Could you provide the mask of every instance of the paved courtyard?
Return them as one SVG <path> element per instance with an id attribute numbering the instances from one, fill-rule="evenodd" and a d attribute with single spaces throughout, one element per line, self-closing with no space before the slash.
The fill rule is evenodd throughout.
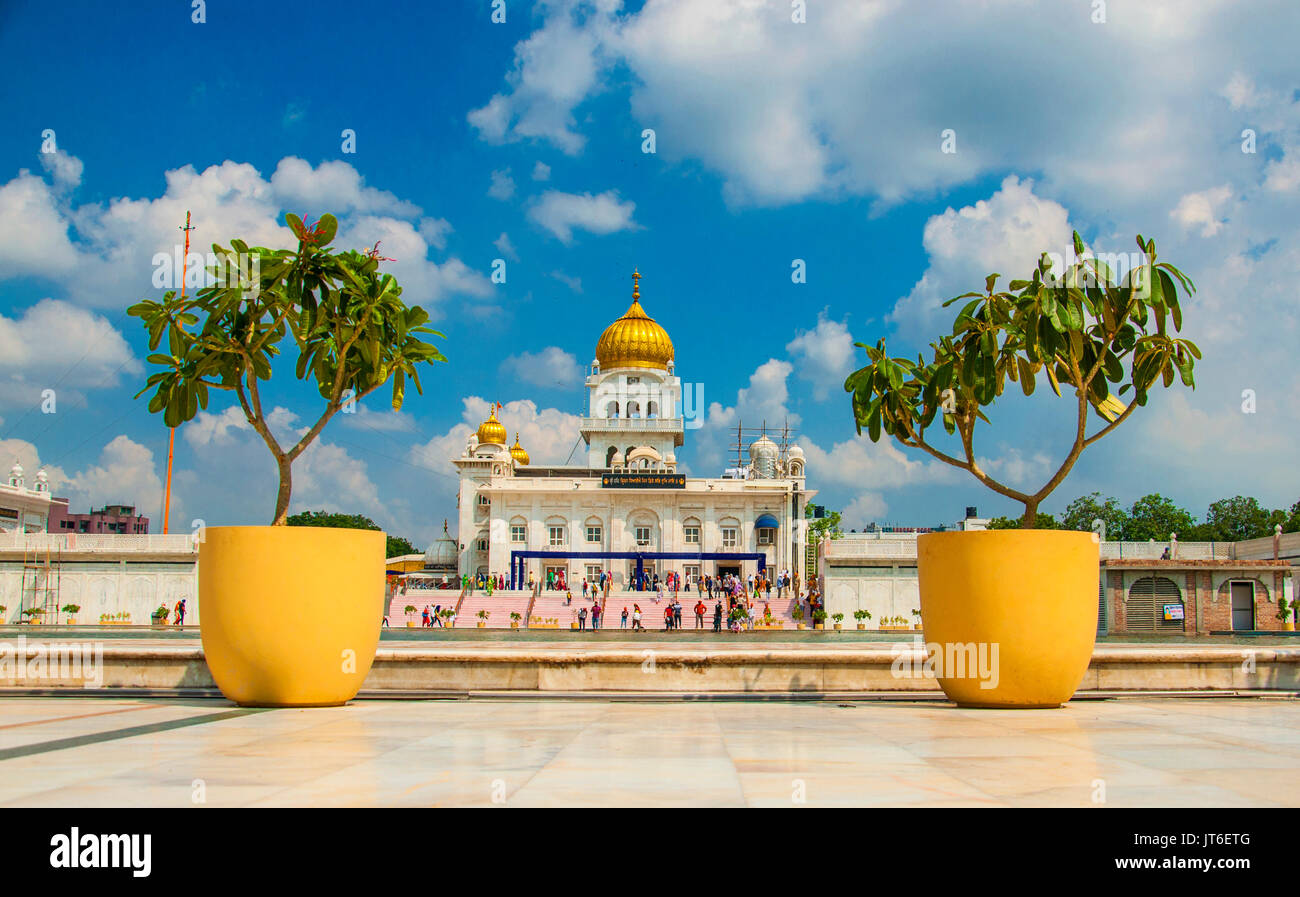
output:
<path id="1" fill-rule="evenodd" d="M 623 702 L 543 699 L 514 700 L 366 701 L 330 710 L 242 710 L 224 701 L 90 698 L 0 698 L 0 806 L 29 806 L 540 805 L 587 805 L 1212 806 L 1300 806 L 1300 702 L 1287 699 L 1138 699 L 1077 701 L 1057 711 L 972 711 L 936 703 L 861 701 L 850 705 L 816 701 Z"/>

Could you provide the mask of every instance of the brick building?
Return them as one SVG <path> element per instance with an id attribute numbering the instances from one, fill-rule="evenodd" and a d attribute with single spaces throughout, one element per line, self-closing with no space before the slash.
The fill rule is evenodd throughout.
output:
<path id="1" fill-rule="evenodd" d="M 52 506 L 49 517 L 48 532 L 58 534 L 80 533 L 89 534 L 149 534 L 149 518 L 136 514 L 134 506 L 122 505 L 109 505 L 86 514 L 68 514 L 66 499 L 61 507 Z"/>
<path id="2" fill-rule="evenodd" d="M 1102 558 L 1103 607 L 1107 617 L 1103 627 L 1112 633 L 1167 635 L 1202 635 L 1235 631 L 1283 630 L 1283 620 L 1278 617 L 1278 598 L 1285 596 L 1290 601 L 1290 565 L 1286 560 L 1244 559 L 1134 559 Z"/>

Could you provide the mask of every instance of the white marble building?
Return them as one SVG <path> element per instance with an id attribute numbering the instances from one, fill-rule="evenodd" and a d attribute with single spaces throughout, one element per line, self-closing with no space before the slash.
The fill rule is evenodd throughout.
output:
<path id="1" fill-rule="evenodd" d="M 627 583 L 638 567 L 652 573 L 706 574 L 755 572 L 761 562 L 776 570 L 788 569 L 802 579 L 807 530 L 803 509 L 816 492 L 807 488 L 804 452 L 797 446 L 782 447 L 764 435 L 748 446 L 749 464 L 716 477 L 687 477 L 677 473 L 677 451 L 684 443 L 687 426 L 683 416 L 682 383 L 676 375 L 672 343 L 666 331 L 641 309 L 638 283 L 629 310 L 602 333 L 586 380 L 587 408 L 580 431 L 586 446 L 586 464 L 570 466 L 533 466 L 518 439 L 508 448 L 508 430 L 494 410 L 454 461 L 461 477 L 458 498 L 458 568 L 461 574 L 501 573 L 509 577 L 518 552 L 546 552 L 550 556 L 526 558 L 514 571 L 521 580 L 561 571 L 572 584 L 603 569 L 613 572 L 617 583 Z"/>

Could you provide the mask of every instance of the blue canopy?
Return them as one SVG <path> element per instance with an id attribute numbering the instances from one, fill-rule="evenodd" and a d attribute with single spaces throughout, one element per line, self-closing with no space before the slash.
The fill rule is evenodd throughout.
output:
<path id="1" fill-rule="evenodd" d="M 773 515 L 765 513 L 756 520 L 755 529 L 765 529 L 769 528 L 774 529 L 779 527 L 779 523 Z"/>

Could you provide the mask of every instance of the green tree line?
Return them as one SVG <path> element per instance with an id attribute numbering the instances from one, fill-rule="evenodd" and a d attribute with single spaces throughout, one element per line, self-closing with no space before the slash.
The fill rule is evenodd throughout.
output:
<path id="1" fill-rule="evenodd" d="M 1093 520 L 1104 520 L 1106 538 L 1110 540 L 1135 541 L 1166 541 L 1171 533 L 1176 533 L 1180 541 L 1237 541 L 1273 535 L 1276 524 L 1281 524 L 1284 532 L 1300 531 L 1300 500 L 1286 510 L 1265 508 L 1254 497 L 1238 496 L 1221 499 L 1210 504 L 1203 522 L 1168 498 L 1156 493 L 1143 496 L 1126 509 L 1114 498 L 1094 492 L 1072 500 L 1060 517 L 1038 512 L 1036 527 L 1046 529 L 1093 530 Z M 1019 528 L 1020 518 L 996 517 L 989 524 L 991 529 Z"/>
<path id="2" fill-rule="evenodd" d="M 288 526 L 309 526 L 374 530 L 382 529 L 373 520 L 362 515 L 328 512 L 323 511 L 306 511 L 291 515 L 285 520 Z M 387 536 L 386 559 L 409 554 L 423 553 L 404 538 L 391 535 Z"/>

